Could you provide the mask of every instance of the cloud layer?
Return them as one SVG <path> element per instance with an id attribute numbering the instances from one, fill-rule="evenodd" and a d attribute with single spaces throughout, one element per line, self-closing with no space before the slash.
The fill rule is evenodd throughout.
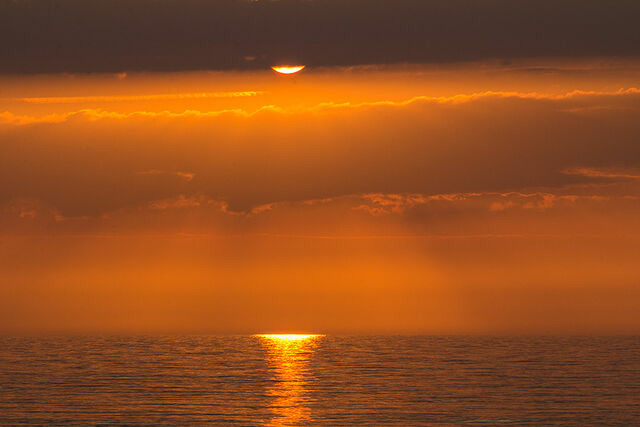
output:
<path id="1" fill-rule="evenodd" d="M 610 93 L 572 93 L 565 96 L 546 96 L 542 94 L 485 93 L 444 98 L 419 97 L 403 102 L 326 105 L 292 112 L 271 106 L 250 114 L 234 110 L 226 112 L 136 112 L 124 114 L 99 110 L 86 110 L 39 118 L 15 116 L 8 112 L 3 114 L 0 200 L 5 203 L 16 198 L 36 198 L 56 208 L 63 216 L 95 216 L 130 206 L 182 195 L 201 195 L 226 202 L 231 211 L 248 211 L 260 205 L 276 202 L 310 200 L 365 193 L 415 193 L 429 195 L 455 193 L 518 191 L 525 188 L 557 187 L 606 181 L 609 177 L 601 168 L 639 168 L 640 94 L 634 89 Z"/>
<path id="2" fill-rule="evenodd" d="M 499 58 L 614 56 L 637 57 L 640 53 L 640 32 L 637 27 L 640 7 L 635 0 L 610 1 L 606 0 L 330 0 L 222 0 L 212 1 L 190 0 L 63 0 L 52 3 L 33 0 L 5 0 L 0 3 L 0 73 L 119 72 L 130 70 L 165 71 L 215 69 L 219 70 L 262 69 L 278 63 L 302 63 L 312 66 L 463 61 Z"/>
<path id="3" fill-rule="evenodd" d="M 579 88 L 553 79 L 548 91 L 535 82 L 512 86 L 505 81 L 522 71 L 487 76 L 491 87 L 446 94 L 445 84 L 420 70 L 398 83 L 398 73 L 318 74 L 268 85 L 267 78 L 242 80 L 219 80 L 202 90 L 190 81 L 183 92 L 166 90 L 189 76 L 169 75 L 151 91 L 127 94 L 123 87 L 132 77 L 98 76 L 16 81 L 0 112 L 0 332 L 180 332 L 251 333 L 264 331 L 454 333 L 482 332 L 637 333 L 640 329 L 640 277 L 636 259 L 640 249 L 640 91 L 613 78 Z M 255 96 L 181 97 L 180 93 L 261 93 Z"/>

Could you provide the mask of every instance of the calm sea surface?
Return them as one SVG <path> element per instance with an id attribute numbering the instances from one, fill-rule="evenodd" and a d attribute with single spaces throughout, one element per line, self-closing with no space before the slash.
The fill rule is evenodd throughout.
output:
<path id="1" fill-rule="evenodd" d="M 0 338 L 0 425 L 29 424 L 88 425 L 101 424 L 164 424 L 312 425 L 386 424 L 409 425 L 507 424 L 640 425 L 640 337 L 503 338 L 471 337 L 414 337 L 392 336 L 348 337 L 325 336 L 291 340 L 270 337 L 152 336 L 130 337 Z"/>

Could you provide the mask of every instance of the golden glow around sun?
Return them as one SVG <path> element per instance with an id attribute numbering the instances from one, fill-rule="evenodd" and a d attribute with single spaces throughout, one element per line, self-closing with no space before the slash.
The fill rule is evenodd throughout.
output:
<path id="1" fill-rule="evenodd" d="M 283 74 L 293 74 L 298 72 L 305 68 L 305 65 L 284 65 L 282 66 L 273 66 L 272 69 L 277 72 Z"/>
<path id="2" fill-rule="evenodd" d="M 322 336 L 317 334 L 258 334 L 254 336 L 271 340 L 284 341 L 299 341 L 317 337 Z"/>

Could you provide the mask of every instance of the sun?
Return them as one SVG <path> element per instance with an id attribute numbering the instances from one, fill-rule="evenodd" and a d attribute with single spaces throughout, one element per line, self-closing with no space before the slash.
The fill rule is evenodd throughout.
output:
<path id="1" fill-rule="evenodd" d="M 281 66 L 275 66 L 271 67 L 273 70 L 281 74 L 294 74 L 300 71 L 305 68 L 305 65 L 283 65 Z"/>
<path id="2" fill-rule="evenodd" d="M 258 334 L 254 336 L 270 340 L 277 341 L 301 341 L 322 336 L 318 334 Z"/>

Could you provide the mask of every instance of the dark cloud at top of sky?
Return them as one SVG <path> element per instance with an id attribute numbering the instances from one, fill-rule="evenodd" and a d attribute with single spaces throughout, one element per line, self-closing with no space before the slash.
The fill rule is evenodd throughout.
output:
<path id="1" fill-rule="evenodd" d="M 256 69 L 280 62 L 300 62 L 313 66 L 461 61 L 467 60 L 581 56 L 640 56 L 640 2 L 631 0 L 267 0 L 0 0 L 0 73 L 113 72 L 136 70 Z"/>

